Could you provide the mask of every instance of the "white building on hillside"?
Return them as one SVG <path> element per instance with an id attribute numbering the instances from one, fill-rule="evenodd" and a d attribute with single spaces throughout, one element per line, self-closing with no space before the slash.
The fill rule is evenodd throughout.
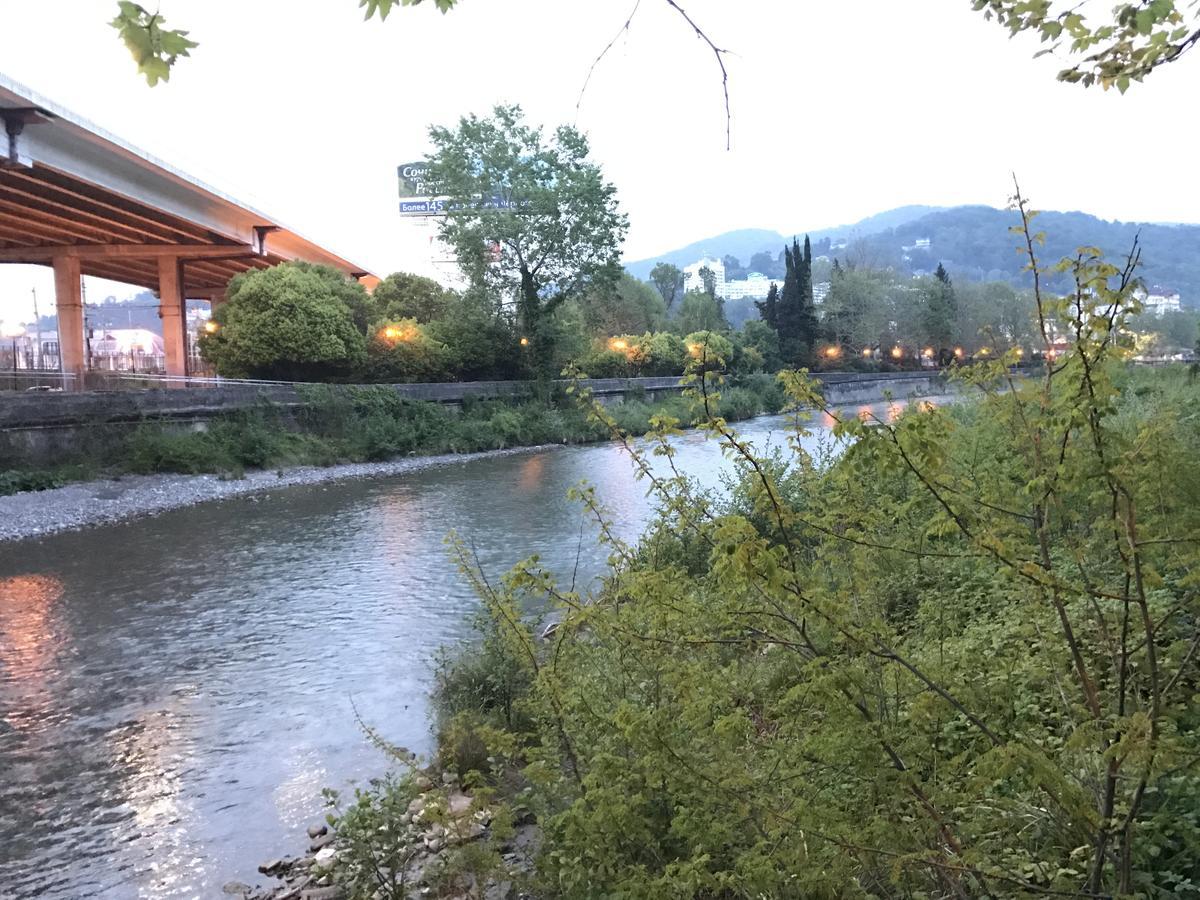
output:
<path id="1" fill-rule="evenodd" d="M 733 280 L 725 282 L 725 292 L 723 299 L 730 300 L 747 299 L 761 300 L 766 298 L 773 283 L 781 288 L 781 283 L 774 281 L 762 273 L 750 272 L 745 280 Z"/>
<path id="2" fill-rule="evenodd" d="M 772 282 L 781 287 L 781 282 L 774 281 L 761 273 L 751 271 L 745 279 L 727 280 L 725 267 L 721 260 L 706 257 L 684 268 L 684 291 L 704 291 L 704 285 L 701 271 L 706 268 L 712 271 L 715 295 L 723 300 L 766 299 Z"/>
<path id="3" fill-rule="evenodd" d="M 725 294 L 725 267 L 721 260 L 706 257 L 684 268 L 684 291 L 703 291 L 705 287 L 701 275 L 701 270 L 707 268 L 713 273 L 715 288 L 715 295 L 724 298 Z"/>
<path id="4" fill-rule="evenodd" d="M 1178 312 L 1182 309 L 1180 292 L 1154 285 L 1148 292 L 1139 289 L 1136 296 L 1143 304 L 1145 312 L 1161 317 L 1169 312 Z"/>

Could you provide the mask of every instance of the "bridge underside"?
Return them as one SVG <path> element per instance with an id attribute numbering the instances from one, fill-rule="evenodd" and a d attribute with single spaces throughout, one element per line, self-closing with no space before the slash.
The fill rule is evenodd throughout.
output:
<path id="1" fill-rule="evenodd" d="M 53 266 L 63 368 L 81 386 L 85 362 L 81 275 L 97 276 L 150 289 L 158 293 L 168 375 L 186 375 L 185 299 L 222 300 L 231 278 L 240 273 L 298 259 L 325 264 L 362 279 L 373 276 L 265 215 L 163 163 L 0 75 L 0 220 L 0 263 L 37 264 Z"/>

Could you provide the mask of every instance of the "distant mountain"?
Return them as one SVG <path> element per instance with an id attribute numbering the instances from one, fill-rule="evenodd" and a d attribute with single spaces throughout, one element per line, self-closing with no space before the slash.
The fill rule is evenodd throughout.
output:
<path id="1" fill-rule="evenodd" d="M 879 214 L 854 225 L 807 232 L 815 245 L 826 237 L 834 241 L 833 255 L 912 273 L 932 272 L 940 261 L 954 277 L 969 280 L 1002 280 L 1025 286 L 1029 276 L 1021 270 L 1025 260 L 1015 252 L 1017 239 L 1008 229 L 1020 222 L 1013 211 L 978 205 L 947 208 L 905 207 Z M 1041 212 L 1034 225 L 1047 236 L 1045 246 L 1038 249 L 1041 259 L 1048 266 L 1082 246 L 1098 246 L 1114 263 L 1121 263 L 1137 235 L 1142 249 L 1142 278 L 1149 284 L 1179 291 L 1185 306 L 1200 307 L 1200 225 L 1110 222 L 1082 212 Z M 626 265 L 631 273 L 644 278 L 655 263 L 664 260 L 682 266 L 696 261 L 706 252 L 712 256 L 735 255 L 746 265 L 753 252 L 769 251 L 773 256 L 781 250 L 786 237 L 770 231 L 747 230 L 718 236 L 654 258 Z M 847 248 L 836 248 L 842 239 L 850 241 Z M 754 240 L 768 240 L 766 246 L 755 245 Z M 724 241 L 738 235 L 745 239 Z"/>
<path id="2" fill-rule="evenodd" d="M 783 245 L 795 235 L 808 234 L 814 242 L 827 237 L 832 239 L 872 234 L 900 226 L 929 213 L 944 209 L 943 207 L 913 205 L 901 207 L 874 215 L 854 224 L 808 230 L 801 230 L 785 235 L 779 232 L 765 229 L 744 229 L 727 232 L 644 260 L 625 262 L 625 269 L 637 278 L 647 279 L 653 266 L 660 262 L 667 262 L 681 267 L 689 265 L 706 256 L 720 258 L 730 254 L 746 265 L 755 253 L 765 252 L 775 257 L 782 251 Z"/>
<path id="3" fill-rule="evenodd" d="M 940 261 L 953 276 L 972 280 L 1002 280 L 1027 286 L 1030 276 L 1022 271 L 1025 259 L 1014 251 L 1019 239 L 1008 231 L 1020 221 L 1014 211 L 981 206 L 965 206 L 939 211 L 863 239 L 858 251 L 876 257 L 870 262 L 892 265 L 909 272 L 931 272 Z M 1200 225 L 1171 225 L 1107 221 L 1082 212 L 1046 212 L 1034 219 L 1034 228 L 1045 234 L 1045 245 L 1036 249 L 1043 264 L 1048 265 L 1075 254 L 1078 247 L 1095 246 L 1102 250 L 1111 262 L 1121 264 L 1137 237 L 1142 253 L 1140 275 L 1147 284 L 1180 291 L 1184 305 L 1200 308 Z M 929 242 L 928 247 L 916 247 L 917 242 Z M 1061 277 L 1055 287 L 1066 288 Z"/>

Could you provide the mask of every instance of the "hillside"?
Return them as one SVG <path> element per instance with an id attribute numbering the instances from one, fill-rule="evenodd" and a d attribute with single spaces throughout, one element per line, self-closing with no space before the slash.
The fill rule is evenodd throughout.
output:
<path id="1" fill-rule="evenodd" d="M 970 280 L 1000 280 L 1025 285 L 1029 277 L 1022 272 L 1023 258 L 1015 252 L 1016 239 L 1008 230 L 1019 221 L 1014 212 L 985 206 L 962 206 L 945 209 L 909 207 L 884 213 L 851 226 L 808 232 L 815 243 L 825 237 L 850 239 L 851 246 L 833 254 L 857 259 L 873 266 L 891 266 L 907 272 L 930 272 L 941 261 L 954 277 Z M 1046 234 L 1046 243 L 1040 254 L 1047 265 L 1083 246 L 1097 246 L 1118 263 L 1128 251 L 1136 234 L 1140 236 L 1143 266 L 1141 274 L 1147 283 L 1180 291 L 1185 306 L 1200 307 L 1200 226 L 1107 221 L 1082 212 L 1042 212 L 1035 226 Z M 705 251 L 714 256 L 735 255 L 745 263 L 750 254 L 737 252 L 720 235 L 651 260 L 627 264 L 629 271 L 643 278 L 660 258 L 681 266 L 696 261 Z M 776 234 L 774 246 L 759 248 L 777 255 L 785 238 Z M 744 231 L 729 234 L 771 237 L 774 232 Z M 913 246 L 928 239 L 928 249 Z"/>
<path id="2" fill-rule="evenodd" d="M 730 254 L 746 264 L 757 253 L 769 253 L 773 258 L 780 253 L 785 241 L 794 236 L 764 229 L 741 229 L 720 234 L 650 258 L 625 263 L 626 270 L 635 277 L 646 280 L 652 267 L 659 262 L 667 262 L 682 267 L 693 263 L 705 256 L 723 257 Z M 834 238 L 873 234 L 901 226 L 928 213 L 942 209 L 934 206 L 906 206 L 877 214 L 852 224 L 796 232 L 796 234 L 808 234 L 814 242 L 827 237 Z"/>

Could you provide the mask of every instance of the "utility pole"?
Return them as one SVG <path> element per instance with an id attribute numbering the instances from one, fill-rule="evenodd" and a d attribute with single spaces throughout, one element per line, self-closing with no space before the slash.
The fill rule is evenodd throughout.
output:
<path id="1" fill-rule="evenodd" d="M 37 298 L 36 287 L 31 288 L 35 318 L 35 336 L 34 359 L 34 368 L 40 370 L 41 368 L 41 342 L 40 317 Z"/>
<path id="2" fill-rule="evenodd" d="M 84 331 L 86 351 L 86 370 L 91 370 L 93 365 L 92 358 L 92 333 L 91 324 L 87 312 L 86 280 L 81 279 L 81 303 L 84 314 Z"/>

